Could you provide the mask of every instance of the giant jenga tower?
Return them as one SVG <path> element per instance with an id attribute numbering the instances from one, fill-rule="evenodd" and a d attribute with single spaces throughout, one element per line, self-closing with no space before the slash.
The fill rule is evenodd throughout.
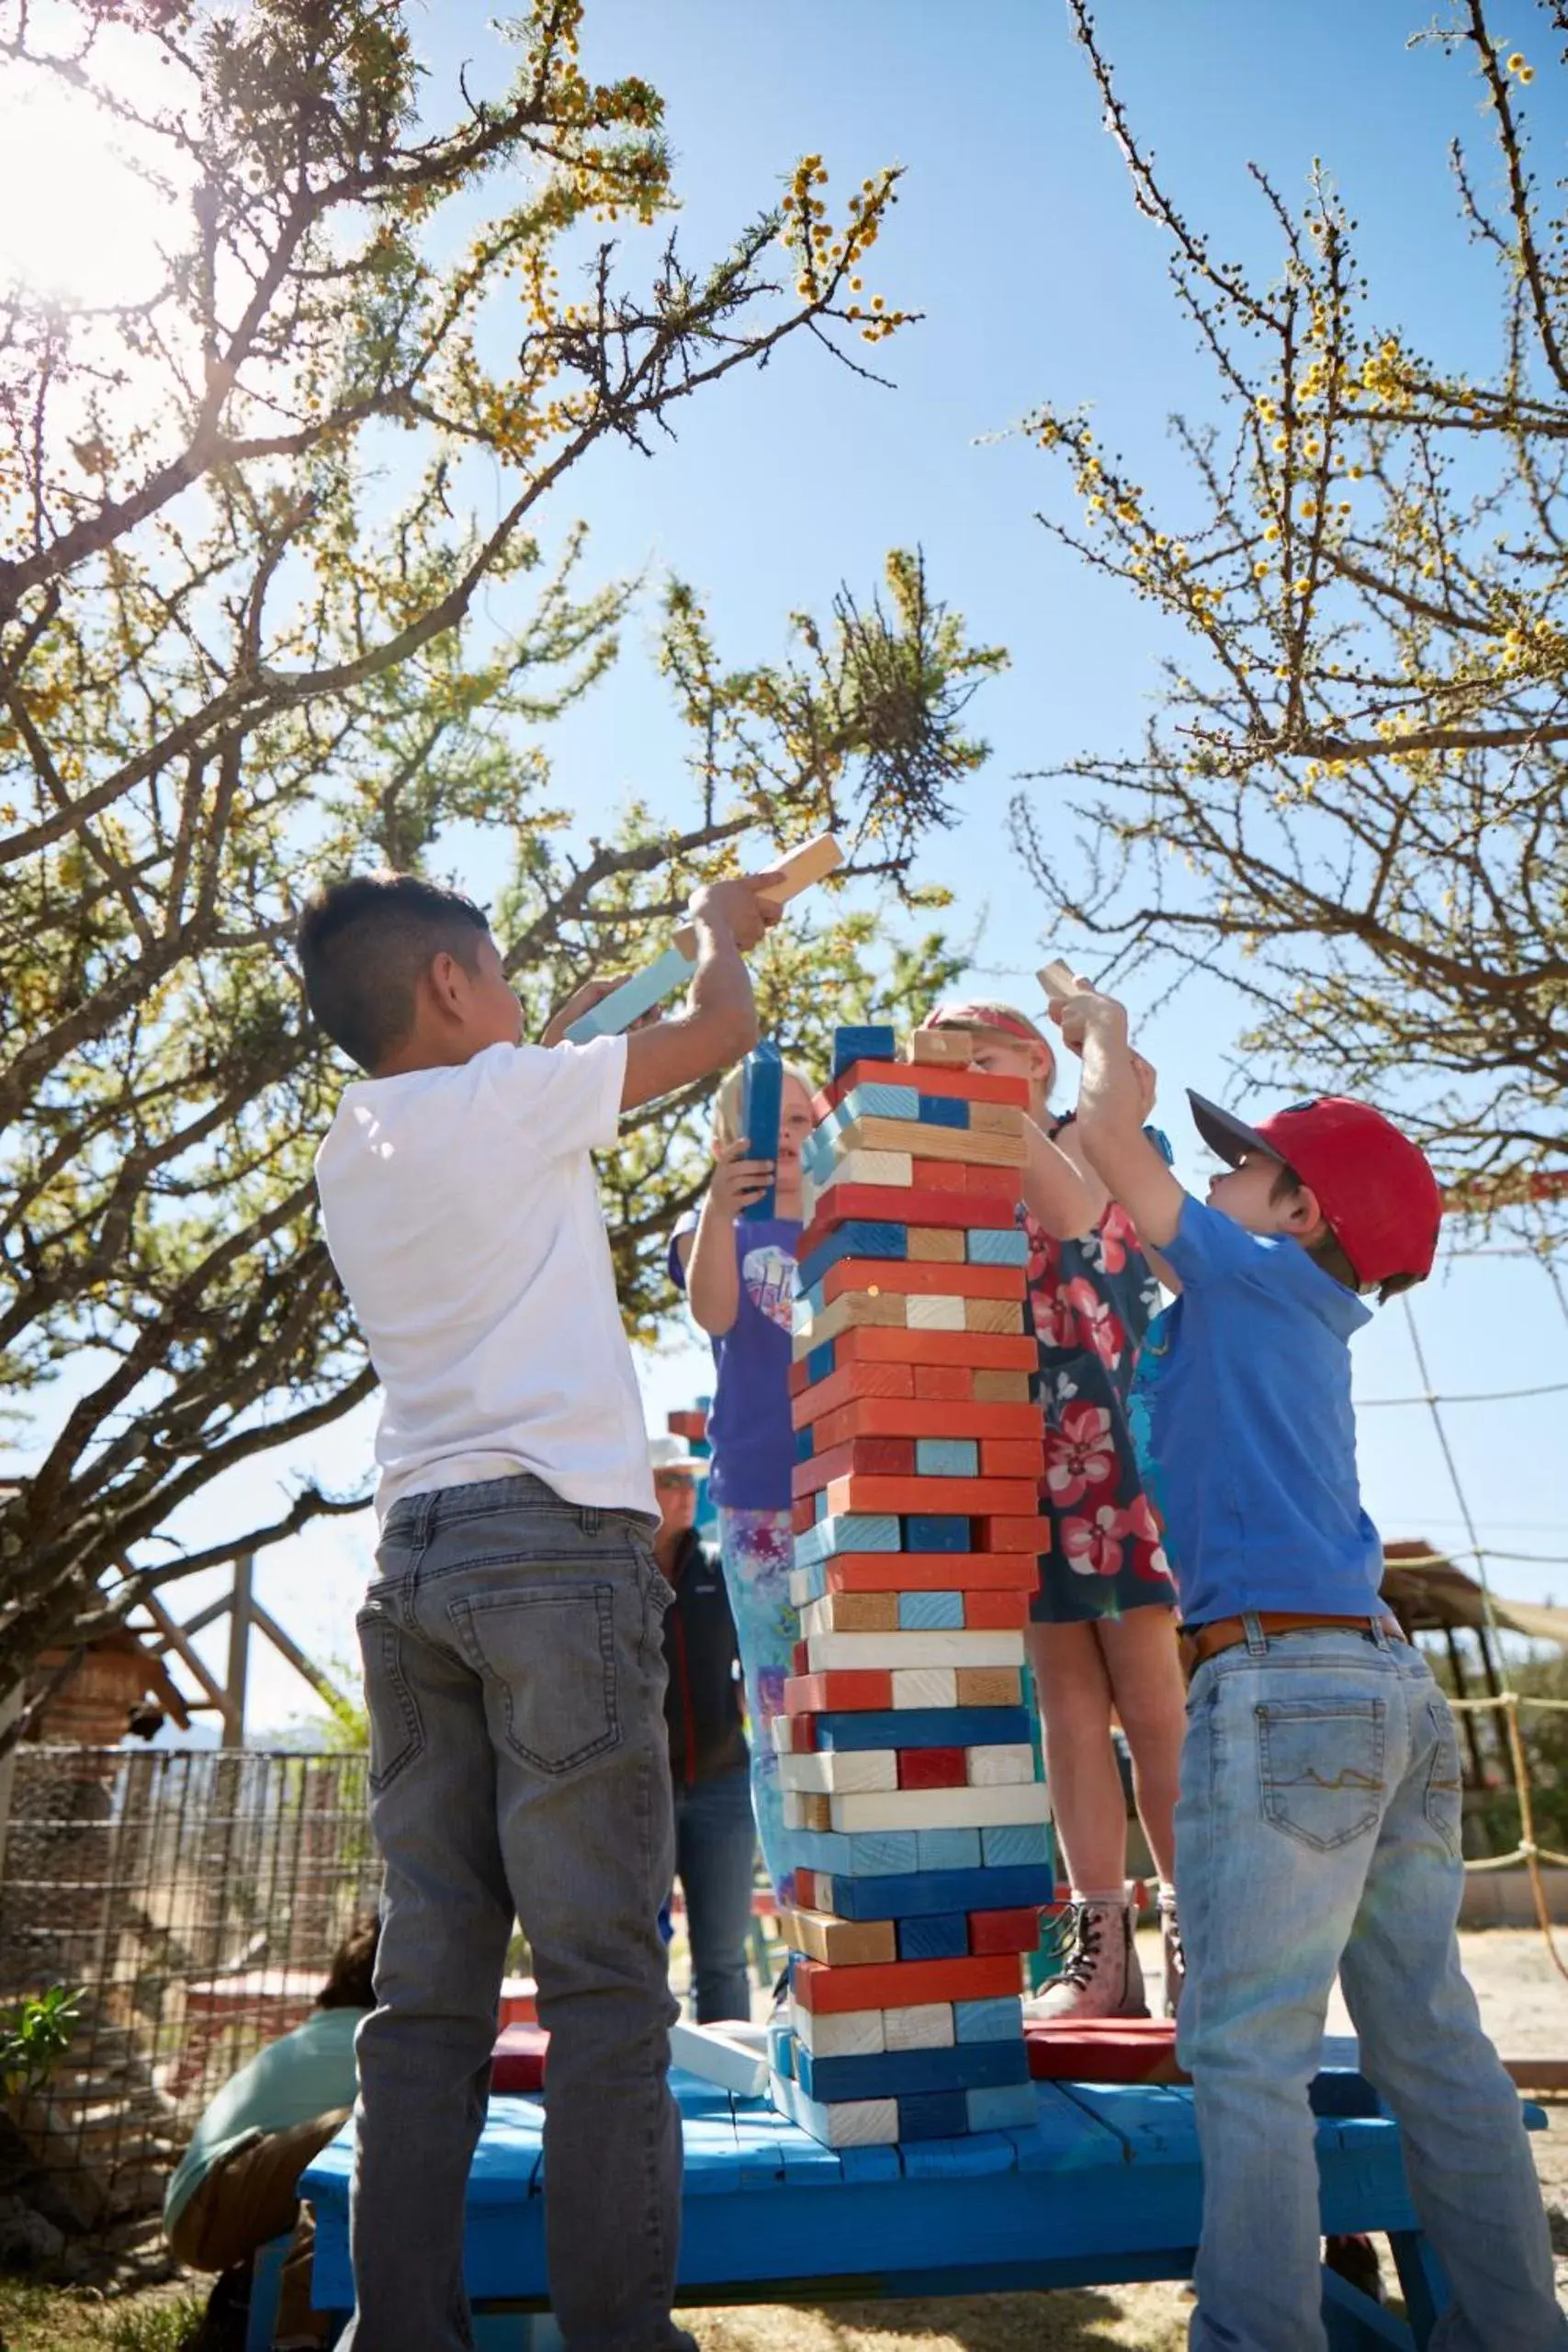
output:
<path id="1" fill-rule="evenodd" d="M 1025 1243 L 1015 1219 L 1023 1160 L 1023 1082 L 974 1072 L 962 1035 L 918 1034 L 913 1065 L 897 1063 L 891 1030 L 839 1031 L 833 1070 L 808 1147 L 792 1381 L 797 1442 L 794 1598 L 802 1633 L 776 1735 L 794 1877 L 789 2008 L 771 2038 L 775 2104 L 819 2141 L 837 2146 L 944 2137 L 1031 2123 L 1034 2114 L 1022 2029 L 1020 1955 L 1038 1942 L 1038 1907 L 1053 1898 L 1051 1838 L 1024 1684 L 1024 1625 L 1044 1532 L 1037 1515 L 1043 1440 L 1029 1385 L 1035 1342 L 1024 1334 Z"/>

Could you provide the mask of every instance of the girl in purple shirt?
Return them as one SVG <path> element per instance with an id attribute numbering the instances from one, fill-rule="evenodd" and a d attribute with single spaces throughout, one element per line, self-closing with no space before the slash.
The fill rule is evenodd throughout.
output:
<path id="1" fill-rule="evenodd" d="M 801 1148 L 814 1124 L 809 1080 L 785 1066 L 776 1163 L 750 1157 L 748 1140 L 738 1132 L 743 1073 L 734 1073 L 719 1095 L 716 1116 L 714 1180 L 700 1213 L 678 1225 L 671 1247 L 671 1277 L 686 1292 L 694 1317 L 713 1340 L 716 1389 L 706 1431 L 711 1444 L 710 1491 L 716 1508 L 723 1569 L 737 1632 L 750 1723 L 752 1795 L 764 1860 L 780 1902 L 789 1900 L 782 1801 L 770 1724 L 782 1709 L 797 1624 L 788 1594 L 793 1549 L 791 1483 L 795 1451 L 788 1385 L 796 1252 L 802 1228 Z M 776 1215 L 768 1220 L 742 1220 L 739 1214 L 773 1185 Z"/>

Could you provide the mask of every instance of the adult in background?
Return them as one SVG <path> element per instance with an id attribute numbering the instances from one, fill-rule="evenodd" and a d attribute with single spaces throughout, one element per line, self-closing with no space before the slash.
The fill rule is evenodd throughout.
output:
<path id="1" fill-rule="evenodd" d="M 370 1916 L 356 1922 L 338 1948 L 311 2015 L 293 2030 L 265 2047 L 225 2084 L 207 2108 L 168 2186 L 163 2220 L 174 2257 L 193 2268 L 221 2273 L 213 2291 L 203 2342 L 243 2338 L 253 2257 L 261 2245 L 293 2230 L 296 2240 L 284 2267 L 276 2335 L 278 2346 L 313 2346 L 329 2342 L 333 2323 L 312 2312 L 309 2296 L 313 2226 L 300 2211 L 297 2183 L 308 2165 L 346 2122 L 355 2096 L 355 2037 L 361 2019 L 376 2005 L 371 1975 L 379 1936 L 379 1920 Z"/>
<path id="2" fill-rule="evenodd" d="M 666 1707 L 675 1824 L 676 1871 L 684 1894 L 692 1966 L 694 2008 L 698 2024 L 750 2018 L 750 1997 L 745 1954 L 757 1853 L 751 1804 L 749 1748 L 743 1726 L 738 1639 L 719 1558 L 695 1534 L 699 1478 L 707 1466 L 675 1436 L 651 1438 L 649 1448 L 661 1523 L 654 1544 L 656 1562 L 675 1595 L 662 1629 L 668 1679 Z"/>

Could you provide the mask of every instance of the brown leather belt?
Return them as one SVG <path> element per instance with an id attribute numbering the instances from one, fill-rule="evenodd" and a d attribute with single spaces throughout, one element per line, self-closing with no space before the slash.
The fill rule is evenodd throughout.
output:
<path id="1" fill-rule="evenodd" d="M 1403 1639 L 1402 1628 L 1391 1615 L 1340 1617 L 1285 1611 L 1251 1611 L 1251 1620 L 1267 1637 L 1314 1631 L 1371 1632 L 1376 1625 L 1391 1637 Z M 1209 1658 L 1248 1640 L 1247 1620 L 1237 1616 L 1211 1622 L 1191 1629 L 1181 1629 L 1179 1635 L 1181 1660 L 1188 1679 Z"/>

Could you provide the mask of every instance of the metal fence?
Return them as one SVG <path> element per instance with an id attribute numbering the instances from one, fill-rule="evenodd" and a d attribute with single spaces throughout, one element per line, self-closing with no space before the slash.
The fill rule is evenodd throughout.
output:
<path id="1" fill-rule="evenodd" d="M 88 2230 L 152 2209 L 199 2113 L 217 2087 L 260 2046 L 301 2021 L 312 2006 L 333 1951 L 353 1918 L 374 1906 L 380 1877 L 367 1826 L 367 1758 L 364 1755 L 244 1751 L 147 1751 L 35 1747 L 17 1751 L 0 1858 L 0 2008 L 57 1983 L 82 1989 L 80 2029 L 48 2084 L 11 2110 L 59 2201 Z"/>

